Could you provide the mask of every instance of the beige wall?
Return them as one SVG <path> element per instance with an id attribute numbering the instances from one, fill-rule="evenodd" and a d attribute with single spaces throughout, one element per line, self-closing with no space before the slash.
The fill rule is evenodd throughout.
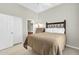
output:
<path id="1" fill-rule="evenodd" d="M 11 15 L 18 16 L 24 18 L 30 19 L 33 18 L 31 19 L 35 18 L 36 13 L 35 13 L 28 9 L 21 6 L 21 5 L 14 3 L 0 3 L 0 13 L 3 13 Z"/>
<path id="2" fill-rule="evenodd" d="M 59 21 L 63 21 L 65 18 L 67 22 L 67 26 L 66 24 L 67 28 L 67 44 L 72 46 L 77 47 L 79 48 L 79 30 L 78 32 L 79 28 L 79 25 L 78 27 L 79 23 L 79 4 L 63 4 L 56 7 L 52 8 L 51 9 L 39 14 L 38 16 L 39 16 L 38 20 L 39 18 L 38 22 L 46 24 L 44 23 L 48 22 L 52 22 Z"/>

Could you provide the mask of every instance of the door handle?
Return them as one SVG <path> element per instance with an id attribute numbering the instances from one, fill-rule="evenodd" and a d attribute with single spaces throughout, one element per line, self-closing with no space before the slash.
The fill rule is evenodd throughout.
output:
<path id="1" fill-rule="evenodd" d="M 13 34 L 13 32 L 10 33 Z"/>

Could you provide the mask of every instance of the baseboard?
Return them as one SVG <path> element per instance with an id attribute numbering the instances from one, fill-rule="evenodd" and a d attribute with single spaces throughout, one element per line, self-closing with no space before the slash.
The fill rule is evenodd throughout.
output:
<path id="1" fill-rule="evenodd" d="M 21 42 L 13 44 L 13 46 L 15 46 L 21 44 L 23 42 Z"/>
<path id="2" fill-rule="evenodd" d="M 77 47 L 72 46 L 70 45 L 66 45 L 66 46 L 74 49 L 79 50 L 79 48 Z"/>

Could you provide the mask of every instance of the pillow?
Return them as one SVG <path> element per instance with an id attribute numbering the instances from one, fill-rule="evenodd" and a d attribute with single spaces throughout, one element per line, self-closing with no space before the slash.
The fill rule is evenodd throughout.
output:
<path id="1" fill-rule="evenodd" d="M 45 28 L 45 32 L 53 33 L 52 32 L 53 28 Z"/>
<path id="2" fill-rule="evenodd" d="M 46 27 L 45 32 L 54 33 L 63 33 L 64 35 L 65 29 L 63 28 L 47 28 Z"/>
<path id="3" fill-rule="evenodd" d="M 63 28 L 53 28 L 52 33 L 63 33 L 64 35 L 65 29 Z"/>
<path id="4" fill-rule="evenodd" d="M 44 32 L 45 29 L 43 28 L 37 28 L 36 31 L 36 33 L 40 33 Z"/>

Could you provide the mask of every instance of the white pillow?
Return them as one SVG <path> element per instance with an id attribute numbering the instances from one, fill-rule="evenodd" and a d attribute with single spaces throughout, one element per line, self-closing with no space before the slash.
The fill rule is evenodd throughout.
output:
<path id="1" fill-rule="evenodd" d="M 52 32 L 53 28 L 45 28 L 45 32 L 53 33 Z"/>
<path id="2" fill-rule="evenodd" d="M 45 28 L 45 32 L 54 33 L 63 33 L 64 35 L 65 29 L 63 28 Z"/>
<path id="3" fill-rule="evenodd" d="M 52 33 L 63 33 L 64 35 L 65 29 L 63 28 L 53 28 Z"/>

